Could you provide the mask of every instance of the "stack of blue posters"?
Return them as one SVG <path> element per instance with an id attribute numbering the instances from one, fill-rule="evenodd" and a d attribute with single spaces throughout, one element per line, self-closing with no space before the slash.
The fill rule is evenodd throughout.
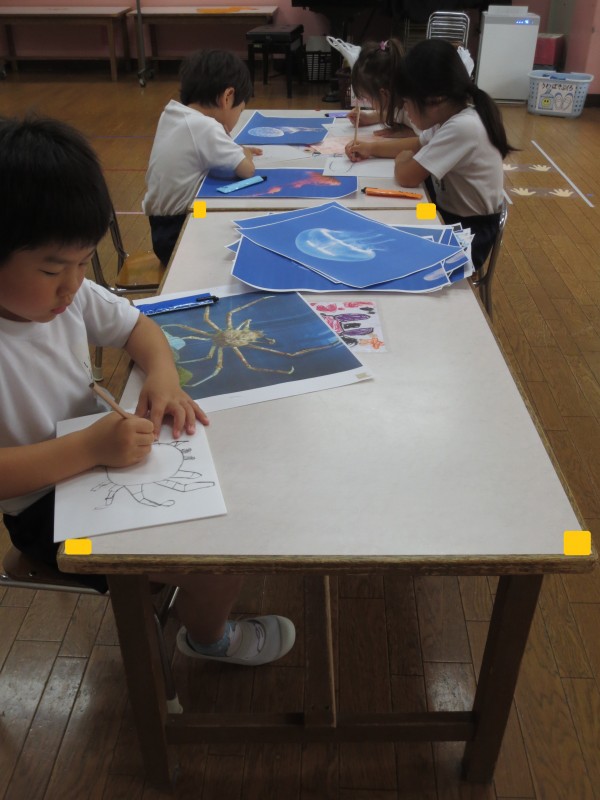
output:
<path id="1" fill-rule="evenodd" d="M 438 290 L 470 274 L 472 270 L 468 249 L 459 240 L 459 235 L 451 226 L 388 226 L 332 202 L 321 206 L 235 221 L 242 238 L 231 247 L 235 252 L 232 275 L 252 287 L 266 291 L 303 291 L 316 292 L 359 291 L 428 292 Z"/>
<path id="2" fill-rule="evenodd" d="M 271 144 L 305 145 L 313 145 L 322 141 L 327 133 L 327 127 L 333 123 L 333 118 L 319 117 L 311 117 L 303 118 L 266 116 L 258 112 L 255 112 L 234 140 L 237 144 L 255 146 Z"/>

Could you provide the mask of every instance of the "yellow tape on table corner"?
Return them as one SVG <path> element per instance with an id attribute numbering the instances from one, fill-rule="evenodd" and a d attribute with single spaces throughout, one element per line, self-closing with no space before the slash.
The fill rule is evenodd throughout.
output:
<path id="1" fill-rule="evenodd" d="M 65 539 L 65 553 L 68 555 L 92 555 L 92 540 L 88 538 L 80 538 L 78 539 Z"/>

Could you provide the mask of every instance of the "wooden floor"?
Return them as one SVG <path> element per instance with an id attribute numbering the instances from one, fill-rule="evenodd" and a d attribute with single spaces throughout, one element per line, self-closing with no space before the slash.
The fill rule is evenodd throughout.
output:
<path id="1" fill-rule="evenodd" d="M 181 774 L 176 796 L 201 800 L 330 800 L 448 800 L 452 798 L 537 798 L 541 800 L 586 800 L 600 797 L 600 578 L 598 571 L 586 577 L 549 577 L 545 581 L 494 782 L 490 786 L 473 787 L 460 782 L 461 744 L 205 746 L 180 748 Z M 503 112 L 512 143 L 520 149 L 508 161 L 521 168 L 506 172 L 506 185 L 512 203 L 494 291 L 494 328 L 532 403 L 588 525 L 600 534 L 600 215 L 596 190 L 600 177 L 600 110 L 588 108 L 578 120 L 532 116 L 522 107 L 504 107 Z M 0 797 L 10 800 L 149 799 L 164 797 L 145 782 L 131 720 L 110 605 L 105 598 L 11 589 L 0 593 Z M 483 578 L 374 578 L 366 576 L 335 581 L 334 605 L 340 705 L 345 711 L 443 709 L 467 709 L 471 705 L 496 582 Z M 159 77 L 142 90 L 132 74 L 113 85 L 102 75 L 57 79 L 30 73 L 0 83 L 0 114 L 18 114 L 30 108 L 66 119 L 84 130 L 102 158 L 128 249 L 149 248 L 147 221 L 139 213 L 152 137 L 161 108 L 177 91 L 174 77 Z M 301 583 L 287 576 L 248 579 L 237 612 L 277 612 L 291 616 L 298 628 L 298 644 L 280 663 L 255 670 L 191 662 L 175 653 L 174 666 L 181 699 L 188 709 L 300 709 L 303 701 L 303 616 Z M 318 108 L 325 86 L 294 87 L 294 99 L 287 102 L 282 77 L 257 90 L 254 107 Z M 109 353 L 105 360 L 107 382 L 118 391 L 125 364 Z M 567 177 L 577 186 L 590 205 L 571 188 Z"/>

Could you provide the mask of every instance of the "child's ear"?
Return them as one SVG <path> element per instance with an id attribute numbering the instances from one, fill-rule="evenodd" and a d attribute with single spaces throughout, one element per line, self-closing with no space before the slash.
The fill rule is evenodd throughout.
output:
<path id="1" fill-rule="evenodd" d="M 233 107 L 235 98 L 235 89 L 232 87 L 227 87 L 224 91 L 218 98 L 218 104 L 220 108 L 225 109 L 229 109 Z"/>

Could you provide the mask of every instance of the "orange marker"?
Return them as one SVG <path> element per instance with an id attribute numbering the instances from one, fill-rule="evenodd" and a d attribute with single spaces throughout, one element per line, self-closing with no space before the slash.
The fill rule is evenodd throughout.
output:
<path id="1" fill-rule="evenodd" d="M 388 189 L 371 187 L 366 187 L 361 190 L 362 192 L 369 196 L 389 197 L 413 199 L 417 200 L 422 199 L 423 195 L 419 193 Z"/>

